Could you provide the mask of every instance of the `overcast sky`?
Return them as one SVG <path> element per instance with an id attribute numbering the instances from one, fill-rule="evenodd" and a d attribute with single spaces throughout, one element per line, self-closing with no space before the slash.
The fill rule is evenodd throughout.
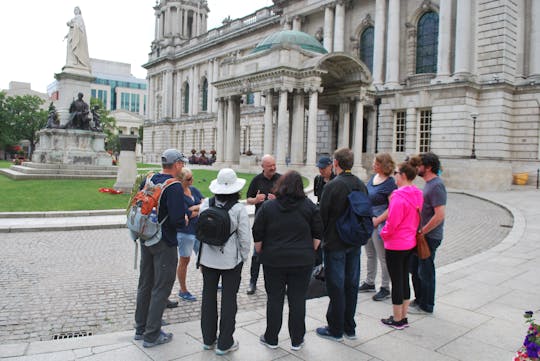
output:
<path id="1" fill-rule="evenodd" d="M 33 90 L 45 92 L 47 85 L 54 81 L 54 73 L 59 73 L 66 62 L 66 42 L 64 38 L 68 31 L 67 22 L 75 16 L 73 12 L 75 5 L 80 7 L 87 31 L 90 57 L 100 59 L 130 63 L 133 75 L 140 78 L 146 78 L 146 70 L 140 66 L 147 61 L 154 34 L 155 17 L 153 8 L 156 0 L 0 0 L 0 89 L 7 89 L 10 81 L 30 82 Z M 233 18 L 243 17 L 262 7 L 273 5 L 272 0 L 208 0 L 209 12 L 208 29 L 220 26 L 222 20 L 229 15 Z"/>

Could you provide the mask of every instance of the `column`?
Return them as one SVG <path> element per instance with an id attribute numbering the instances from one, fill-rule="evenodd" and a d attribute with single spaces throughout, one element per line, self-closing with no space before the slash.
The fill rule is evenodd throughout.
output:
<path id="1" fill-rule="evenodd" d="M 333 39 L 334 17 L 334 9 L 329 6 L 325 7 L 324 22 L 323 46 L 329 53 L 333 52 Z"/>
<path id="2" fill-rule="evenodd" d="M 217 58 L 214 58 L 213 63 L 213 67 L 212 74 L 213 72 L 212 78 L 214 83 L 215 82 L 219 80 L 218 75 L 219 77 L 218 67 L 219 63 Z M 213 93 L 216 94 L 217 94 L 217 90 L 214 85 L 210 85 L 213 89 Z M 213 102 L 212 107 L 212 112 L 216 111 L 215 110 L 215 105 Z"/>
<path id="3" fill-rule="evenodd" d="M 276 162 L 279 164 L 285 164 L 289 149 L 289 122 L 287 110 L 288 93 L 286 89 L 281 89 L 279 93 L 278 117 L 277 134 L 276 157 Z"/>
<path id="4" fill-rule="evenodd" d="M 309 95 L 309 104 L 308 127 L 307 131 L 308 133 L 307 140 L 308 138 L 306 154 L 307 152 L 306 164 L 307 166 L 316 164 L 317 124 L 318 102 L 318 91 L 311 91 Z"/>
<path id="5" fill-rule="evenodd" d="M 334 52 L 344 52 L 344 45 L 345 11 L 345 7 L 344 2 L 340 0 L 337 2 L 335 10 L 335 15 L 334 38 Z"/>
<path id="6" fill-rule="evenodd" d="M 154 106 L 154 102 L 155 96 L 154 91 L 154 84 L 153 77 L 149 76 L 147 78 L 148 87 L 147 92 L 147 110 L 146 117 L 152 121 L 155 121 Z"/>
<path id="7" fill-rule="evenodd" d="M 160 14 L 159 7 L 157 6 L 154 7 L 155 13 L 155 32 L 154 39 L 157 40 L 159 39 L 160 16 Z"/>
<path id="8" fill-rule="evenodd" d="M 302 16 L 296 16 L 293 18 L 292 29 L 292 30 L 297 31 L 301 31 Z"/>
<path id="9" fill-rule="evenodd" d="M 172 117 L 172 109 L 173 87 L 173 83 L 172 78 L 173 74 L 171 70 L 166 70 L 164 78 L 164 92 L 163 92 L 166 96 L 163 97 L 163 117 L 168 118 Z"/>
<path id="10" fill-rule="evenodd" d="M 338 148 L 349 147 L 350 125 L 350 120 L 349 103 L 340 103 L 339 108 L 339 112 L 338 135 Z"/>
<path id="11" fill-rule="evenodd" d="M 531 23 L 530 36 L 530 46 L 529 69 L 529 77 L 540 77 L 540 11 L 540 3 L 536 0 L 532 0 L 531 3 L 531 15 L 530 19 L 532 19 Z"/>
<path id="12" fill-rule="evenodd" d="M 213 88 L 210 84 L 214 81 L 213 78 L 213 59 L 210 59 L 207 64 L 207 72 L 206 70 L 208 86 L 207 91 L 207 107 L 206 111 L 207 113 L 211 113 L 212 112 L 213 94 Z"/>
<path id="13" fill-rule="evenodd" d="M 396 88 L 399 84 L 399 65 L 400 61 L 399 57 L 400 43 L 400 0 L 389 0 L 389 4 L 388 9 L 389 9 L 388 20 L 387 54 L 386 61 L 386 85 L 390 88 Z"/>
<path id="14" fill-rule="evenodd" d="M 364 103 L 360 99 L 356 99 L 355 104 L 355 118 L 353 148 L 353 152 L 355 155 L 357 165 L 361 165 L 362 161 L 363 137 L 363 125 L 364 107 Z"/>
<path id="15" fill-rule="evenodd" d="M 273 118 L 273 99 L 272 90 L 266 91 L 265 106 L 264 118 L 263 153 L 266 154 L 273 154 L 273 122 L 272 124 Z"/>
<path id="16" fill-rule="evenodd" d="M 291 164 L 303 164 L 304 126 L 305 113 L 304 106 L 304 93 L 300 90 L 296 90 L 294 94 L 293 103 L 293 116 L 291 138 Z"/>
<path id="17" fill-rule="evenodd" d="M 162 10 L 160 13 L 160 17 L 159 28 L 160 26 L 159 33 L 159 38 L 162 39 L 164 35 L 164 26 L 165 14 Z"/>
<path id="18" fill-rule="evenodd" d="M 451 40 L 452 0 L 440 0 L 439 23 L 438 48 L 437 63 L 437 80 L 447 80 L 450 74 L 450 64 Z"/>
<path id="19" fill-rule="evenodd" d="M 470 56 L 472 52 L 470 45 L 472 42 L 471 27 L 472 29 L 471 20 L 471 4 L 469 0 L 457 0 L 456 23 L 456 31 L 455 64 L 454 77 L 457 77 L 470 75 L 471 71 L 471 65 Z"/>
<path id="20" fill-rule="evenodd" d="M 187 26 L 188 22 L 188 10 L 184 9 L 183 12 L 183 34 L 185 38 L 187 38 L 188 32 Z"/>
<path id="21" fill-rule="evenodd" d="M 188 80 L 189 88 L 189 107 L 187 115 L 193 115 L 194 113 L 193 107 L 194 103 L 194 99 L 193 95 L 195 86 L 195 72 L 194 67 L 193 65 L 190 69 L 190 75 Z"/>
<path id="22" fill-rule="evenodd" d="M 234 126 L 234 136 L 233 161 L 235 163 L 239 163 L 240 151 L 240 136 L 241 132 L 240 127 L 240 112 L 241 114 L 240 105 L 240 97 L 234 97 L 234 120 L 233 124 Z"/>
<path id="23" fill-rule="evenodd" d="M 225 135 L 225 125 L 224 121 L 225 111 L 225 101 L 222 97 L 217 99 L 218 104 L 217 117 L 217 130 L 216 153 L 216 161 L 223 162 L 225 158 L 224 154 L 225 144 L 224 133 Z"/>
<path id="24" fill-rule="evenodd" d="M 415 105 L 412 100 L 408 105 L 406 112 L 406 129 L 405 150 L 406 154 L 412 154 L 418 152 L 417 141 L 417 127 L 416 110 Z"/>
<path id="25" fill-rule="evenodd" d="M 234 143 L 238 141 L 235 137 L 235 126 L 234 122 L 235 112 L 235 106 L 233 97 L 229 97 L 228 100 L 227 114 L 226 123 L 226 137 L 225 142 L 226 146 L 225 153 L 225 161 L 229 163 L 233 163 L 234 153 Z"/>
<path id="26" fill-rule="evenodd" d="M 375 16 L 374 35 L 374 46 L 373 69 L 373 85 L 380 85 L 384 83 L 383 73 L 385 36 L 386 32 L 386 0 L 376 0 Z"/>

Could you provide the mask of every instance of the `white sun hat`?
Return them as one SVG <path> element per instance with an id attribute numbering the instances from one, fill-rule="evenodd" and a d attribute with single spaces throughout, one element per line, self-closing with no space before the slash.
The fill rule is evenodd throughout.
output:
<path id="1" fill-rule="evenodd" d="M 214 194 L 233 194 L 238 192 L 245 186 L 246 180 L 241 178 L 237 178 L 237 176 L 234 170 L 230 168 L 223 168 L 218 172 L 217 179 L 213 179 L 209 187 L 210 191 Z"/>

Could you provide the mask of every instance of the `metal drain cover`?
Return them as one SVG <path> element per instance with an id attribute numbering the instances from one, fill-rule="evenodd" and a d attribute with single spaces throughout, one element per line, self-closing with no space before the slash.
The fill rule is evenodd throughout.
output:
<path id="1" fill-rule="evenodd" d="M 52 339 L 55 340 L 65 339 L 83 337 L 92 336 L 92 332 L 86 331 L 77 331 L 73 332 L 64 332 L 52 335 Z"/>

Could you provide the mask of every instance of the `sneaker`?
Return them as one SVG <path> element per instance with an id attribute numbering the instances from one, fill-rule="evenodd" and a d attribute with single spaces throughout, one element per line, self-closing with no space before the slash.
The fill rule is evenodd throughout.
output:
<path id="1" fill-rule="evenodd" d="M 160 332 L 159 336 L 156 341 L 152 342 L 143 341 L 143 347 L 148 348 L 167 343 L 171 341 L 173 337 L 173 333 L 167 333 L 162 330 L 160 330 Z"/>
<path id="2" fill-rule="evenodd" d="M 138 333 L 136 332 L 134 336 L 134 340 L 138 341 L 139 340 L 143 340 L 144 338 L 144 337 L 143 333 Z"/>
<path id="3" fill-rule="evenodd" d="M 262 335 L 261 335 L 259 339 L 260 343 L 266 346 L 271 349 L 275 349 L 279 347 L 278 346 L 277 344 L 271 344 L 266 341 L 264 334 Z"/>
<path id="4" fill-rule="evenodd" d="M 418 303 L 416 299 L 414 300 L 411 302 L 410 301 L 409 307 L 418 307 L 419 304 Z"/>
<path id="5" fill-rule="evenodd" d="M 254 283 L 250 283 L 249 285 L 246 293 L 249 295 L 253 295 L 256 291 L 256 285 Z"/>
<path id="6" fill-rule="evenodd" d="M 207 344 L 203 344 L 203 349 L 206 350 L 211 350 L 215 349 L 217 342 L 218 341 L 214 341 L 212 344 L 208 345 Z"/>
<path id="7" fill-rule="evenodd" d="M 331 333 L 328 328 L 328 326 L 324 326 L 326 327 L 320 327 L 316 329 L 316 331 L 317 335 L 323 338 L 324 338 L 338 342 L 344 341 L 343 340 L 343 336 L 336 336 Z"/>
<path id="8" fill-rule="evenodd" d="M 178 296 L 182 299 L 189 302 L 193 302 L 197 300 L 195 296 L 192 295 L 189 291 L 183 292 L 179 291 Z"/>
<path id="9" fill-rule="evenodd" d="M 223 350 L 216 348 L 215 352 L 217 356 L 218 355 L 224 355 L 231 352 L 238 350 L 239 346 L 239 345 L 238 341 L 234 340 L 233 339 L 233 344 L 229 349 Z"/>
<path id="10" fill-rule="evenodd" d="M 168 299 L 167 302 L 166 307 L 169 308 L 174 308 L 178 307 L 178 301 L 172 301 Z"/>
<path id="11" fill-rule="evenodd" d="M 300 344 L 296 345 L 291 345 L 291 348 L 290 349 L 294 351 L 298 351 L 302 349 L 301 348 L 304 346 L 304 342 L 303 340 Z"/>
<path id="12" fill-rule="evenodd" d="M 357 335 L 356 335 L 355 331 L 351 332 L 344 332 L 344 337 L 350 340 L 355 340 L 357 339 Z"/>
<path id="13" fill-rule="evenodd" d="M 375 292 L 375 285 L 371 285 L 365 282 L 359 287 L 358 292 Z"/>
<path id="14" fill-rule="evenodd" d="M 379 288 L 381 289 L 371 298 L 375 301 L 381 301 L 390 298 L 390 292 L 387 288 L 383 287 Z"/>
<path id="15" fill-rule="evenodd" d="M 410 327 L 409 322 L 408 324 L 408 320 L 406 317 L 402 319 L 402 321 L 404 328 L 406 328 Z"/>
<path id="16" fill-rule="evenodd" d="M 432 313 L 425 310 L 419 305 L 415 306 L 409 306 L 408 313 L 412 314 L 423 315 L 431 315 Z"/>
<path id="17" fill-rule="evenodd" d="M 404 320 L 396 321 L 394 320 L 393 316 L 388 317 L 390 318 L 385 319 L 381 319 L 381 321 L 383 324 L 395 329 L 399 330 L 403 330 L 406 326 L 404 326 Z"/>

